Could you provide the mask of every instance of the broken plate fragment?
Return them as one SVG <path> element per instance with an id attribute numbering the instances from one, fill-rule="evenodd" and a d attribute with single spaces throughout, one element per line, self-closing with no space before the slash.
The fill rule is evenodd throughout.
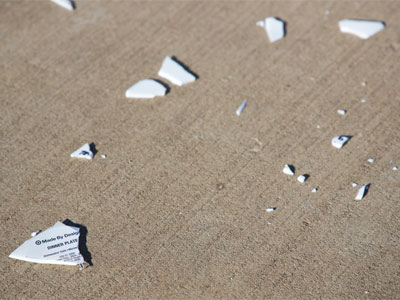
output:
<path id="1" fill-rule="evenodd" d="M 340 149 L 349 141 L 350 137 L 346 136 L 337 136 L 333 138 L 331 142 L 333 147 Z"/>
<path id="2" fill-rule="evenodd" d="M 348 112 L 347 111 L 343 109 L 340 109 L 336 111 L 339 113 L 337 114 L 344 115 Z"/>
<path id="3" fill-rule="evenodd" d="M 70 11 L 73 11 L 75 7 L 74 2 L 71 0 L 50 0 L 54 3 Z"/>
<path id="4" fill-rule="evenodd" d="M 273 17 L 267 17 L 265 20 L 259 21 L 255 24 L 260 27 L 264 28 L 271 43 L 272 43 L 281 39 L 285 36 L 285 22 L 277 18 Z"/>
<path id="5" fill-rule="evenodd" d="M 318 188 L 313 188 L 312 191 L 314 193 L 316 193 L 318 190 Z"/>
<path id="6" fill-rule="evenodd" d="M 247 99 L 245 99 L 236 111 L 237 116 L 240 116 L 244 110 L 247 104 Z"/>
<path id="7" fill-rule="evenodd" d="M 285 174 L 293 176 L 295 171 L 294 167 L 291 165 L 285 164 L 284 168 L 283 169 L 283 173 L 285 173 Z"/>
<path id="8" fill-rule="evenodd" d="M 168 80 L 174 84 L 180 86 L 184 85 L 188 83 L 193 82 L 197 79 L 195 75 L 188 71 L 180 64 L 175 60 L 168 56 L 166 56 L 158 73 L 158 75 Z"/>
<path id="9" fill-rule="evenodd" d="M 358 184 L 354 182 L 352 184 L 353 187 L 356 187 Z"/>
<path id="10" fill-rule="evenodd" d="M 297 180 L 302 183 L 304 183 L 307 179 L 309 176 L 306 174 L 298 176 Z"/>
<path id="11" fill-rule="evenodd" d="M 267 207 L 266 212 L 272 212 L 276 210 L 276 208 L 274 207 L 272 208 L 268 208 Z"/>
<path id="12" fill-rule="evenodd" d="M 372 163 L 375 162 L 376 159 L 374 158 L 370 158 L 369 157 L 368 162 Z"/>
<path id="13" fill-rule="evenodd" d="M 364 20 L 348 19 L 344 19 L 338 22 L 341 32 L 346 33 L 352 34 L 362 39 L 367 39 L 380 31 L 384 29 L 385 25 L 382 21 Z"/>
<path id="14" fill-rule="evenodd" d="M 366 184 L 368 185 L 362 185 L 359 189 L 357 194 L 355 198 L 355 200 L 362 200 L 365 196 L 368 191 L 370 184 Z"/>
<path id="15" fill-rule="evenodd" d="M 392 169 L 393 171 L 397 171 L 398 169 L 397 165 L 396 167 L 395 165 Z"/>
<path id="16" fill-rule="evenodd" d="M 157 96 L 164 96 L 166 93 L 167 89 L 164 85 L 157 81 L 152 79 L 146 79 L 138 82 L 132 86 L 127 90 L 125 94 L 126 98 L 142 98 L 149 99 L 153 98 Z"/>
<path id="17" fill-rule="evenodd" d="M 93 153 L 90 149 L 90 145 L 87 143 L 86 143 L 78 149 L 72 153 L 70 155 L 71 158 L 79 158 L 91 160 L 93 157 Z"/>
<path id="18" fill-rule="evenodd" d="M 55 225 L 26 241 L 8 256 L 11 258 L 31 262 L 47 264 L 74 265 L 78 265 L 83 266 L 84 261 L 83 257 L 79 251 L 79 243 L 80 229 L 77 227 L 68 226 L 58 221 Z"/>

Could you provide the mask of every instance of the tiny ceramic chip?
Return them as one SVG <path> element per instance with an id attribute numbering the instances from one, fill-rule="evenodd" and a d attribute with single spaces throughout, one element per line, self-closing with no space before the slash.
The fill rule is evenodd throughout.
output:
<path id="1" fill-rule="evenodd" d="M 307 179 L 309 176 L 307 174 L 303 174 L 303 175 L 298 176 L 297 180 L 302 183 L 304 183 Z"/>
<path id="2" fill-rule="evenodd" d="M 247 99 L 245 99 L 236 111 L 237 116 L 240 116 L 244 110 L 247 105 Z"/>
<path id="3" fill-rule="evenodd" d="M 87 143 L 72 153 L 70 155 L 71 158 L 78 158 L 92 160 L 93 156 L 93 152 L 90 149 L 90 145 Z"/>

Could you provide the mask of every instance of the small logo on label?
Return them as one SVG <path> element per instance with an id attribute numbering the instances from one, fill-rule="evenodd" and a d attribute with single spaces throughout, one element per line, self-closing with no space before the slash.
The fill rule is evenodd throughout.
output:
<path id="1" fill-rule="evenodd" d="M 35 243 L 36 245 L 40 245 L 41 243 L 40 239 L 39 241 L 38 239 Z"/>

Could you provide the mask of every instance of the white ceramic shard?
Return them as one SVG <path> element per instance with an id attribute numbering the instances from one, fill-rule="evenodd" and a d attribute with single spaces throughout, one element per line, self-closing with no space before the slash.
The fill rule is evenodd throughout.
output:
<path id="1" fill-rule="evenodd" d="M 357 194 L 355 198 L 355 200 L 362 200 L 366 194 L 369 188 L 370 184 L 366 184 L 368 185 L 362 185 L 359 189 Z"/>
<path id="2" fill-rule="evenodd" d="M 367 83 L 368 82 L 364 81 L 360 84 L 365 87 L 367 84 Z"/>
<path id="3" fill-rule="evenodd" d="M 361 102 L 362 103 L 366 103 L 368 101 L 366 99 L 362 99 Z"/>
<path id="4" fill-rule="evenodd" d="M 245 99 L 236 111 L 237 116 L 240 116 L 244 110 L 247 105 L 247 99 Z"/>
<path id="5" fill-rule="evenodd" d="M 374 158 L 370 158 L 369 157 L 368 162 L 372 163 L 376 161 L 375 160 Z"/>
<path id="6" fill-rule="evenodd" d="M 319 129 L 322 127 L 318 124 L 317 127 Z"/>
<path id="7" fill-rule="evenodd" d="M 34 237 L 40 233 L 41 231 L 42 230 L 38 230 L 31 233 L 32 238 L 33 237 Z"/>
<path id="8" fill-rule="evenodd" d="M 125 94 L 126 98 L 140 98 L 149 99 L 153 98 L 157 96 L 164 96 L 166 93 L 167 89 L 164 85 L 157 81 L 152 79 L 146 79 L 138 82 L 132 86 L 127 90 Z"/>
<path id="9" fill-rule="evenodd" d="M 68 226 L 58 221 L 55 225 L 26 241 L 8 256 L 11 258 L 31 262 L 47 264 L 74 265 L 79 265 L 83 264 L 84 260 L 78 249 L 79 243 L 80 229 L 77 227 Z"/>
<path id="10" fill-rule="evenodd" d="M 276 210 L 276 208 L 274 207 L 272 208 L 268 208 L 267 207 L 266 212 L 272 212 Z"/>
<path id="11" fill-rule="evenodd" d="M 335 148 L 340 149 L 347 143 L 350 138 L 346 136 L 337 136 L 333 138 L 331 142 L 332 144 Z"/>
<path id="12" fill-rule="evenodd" d="M 101 156 L 104 160 L 105 158 L 106 160 L 107 156 L 106 154 L 102 154 Z"/>
<path id="13" fill-rule="evenodd" d="M 347 111 L 343 109 L 340 109 L 336 111 L 339 113 L 337 114 L 344 115 L 348 112 Z"/>
<path id="14" fill-rule="evenodd" d="M 356 187 L 358 184 L 354 182 L 352 184 L 353 187 Z"/>
<path id="15" fill-rule="evenodd" d="M 158 73 L 158 75 L 168 80 L 174 84 L 180 86 L 193 82 L 197 79 L 196 78 L 193 74 L 188 71 L 180 64 L 169 56 L 166 56 Z"/>
<path id="16" fill-rule="evenodd" d="M 285 165 L 283 169 L 283 173 L 285 173 L 285 174 L 293 176 L 295 172 L 294 171 L 294 167 L 290 165 L 286 164 Z"/>
<path id="17" fill-rule="evenodd" d="M 312 191 L 314 193 L 316 193 L 318 190 L 318 188 L 313 188 Z"/>
<path id="18" fill-rule="evenodd" d="M 73 11 L 75 6 L 73 1 L 71 0 L 50 0 L 54 3 L 70 11 Z"/>
<path id="19" fill-rule="evenodd" d="M 305 174 L 303 175 L 298 176 L 297 180 L 302 183 L 303 183 L 307 180 L 308 176 Z"/>
<path id="20" fill-rule="evenodd" d="M 382 21 L 367 20 L 345 19 L 338 22 L 341 32 L 346 33 L 352 34 L 362 39 L 367 39 L 384 29 L 385 25 Z"/>
<path id="21" fill-rule="evenodd" d="M 265 20 L 259 21 L 255 24 L 260 27 L 264 28 L 271 43 L 275 42 L 281 39 L 285 36 L 285 22 L 277 18 L 273 17 L 267 17 Z"/>
<path id="22" fill-rule="evenodd" d="M 397 165 L 396 167 L 395 165 L 392 169 L 392 170 L 397 171 L 398 169 Z"/>
<path id="23" fill-rule="evenodd" d="M 78 158 L 92 160 L 93 156 L 93 154 L 91 150 L 90 149 L 90 145 L 87 143 L 86 143 L 78 149 L 72 153 L 70 155 L 71 158 Z"/>

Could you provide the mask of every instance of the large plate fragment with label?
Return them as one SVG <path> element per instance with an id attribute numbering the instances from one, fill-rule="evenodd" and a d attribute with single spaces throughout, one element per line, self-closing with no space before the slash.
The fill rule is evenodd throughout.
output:
<path id="1" fill-rule="evenodd" d="M 80 230 L 78 227 L 68 226 L 58 221 L 55 225 L 26 241 L 8 256 L 11 258 L 26 261 L 45 264 L 74 265 L 83 265 L 84 259 L 79 250 L 79 242 Z"/>

